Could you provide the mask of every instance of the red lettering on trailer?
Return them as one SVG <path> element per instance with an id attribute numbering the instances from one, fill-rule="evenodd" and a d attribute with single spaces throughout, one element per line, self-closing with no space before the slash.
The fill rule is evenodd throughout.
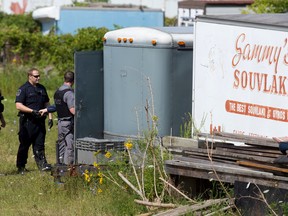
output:
<path id="1" fill-rule="evenodd" d="M 277 74 L 278 70 L 278 66 L 280 59 L 282 50 L 283 48 L 283 51 L 287 44 L 287 38 L 284 39 L 284 43 L 282 47 L 281 46 L 277 46 L 262 44 L 253 44 L 246 40 L 246 35 L 245 33 L 241 33 L 237 38 L 235 42 L 235 49 L 236 53 L 232 59 L 232 66 L 235 67 L 242 61 L 242 62 L 249 61 L 254 61 L 257 63 L 267 62 L 269 66 L 270 65 L 274 65 L 274 73 Z M 286 54 L 282 56 L 284 56 L 284 60 L 287 64 L 287 58 Z"/>
<path id="2" fill-rule="evenodd" d="M 265 74 L 257 72 L 248 72 L 244 71 L 240 72 L 237 68 L 234 72 L 234 80 L 233 87 L 237 89 L 237 88 L 241 87 L 243 89 L 254 90 L 263 91 L 261 92 L 272 94 L 287 95 L 286 87 L 286 83 L 287 77 L 285 76 L 281 76 L 273 75 L 269 77 L 269 74 Z"/>
<path id="3" fill-rule="evenodd" d="M 225 103 L 225 108 L 227 112 L 238 114 L 255 117 L 259 118 L 263 118 L 277 121 L 288 122 L 288 110 L 280 108 L 274 107 L 265 106 L 257 104 L 253 104 L 244 102 L 229 100 L 228 99 Z"/>

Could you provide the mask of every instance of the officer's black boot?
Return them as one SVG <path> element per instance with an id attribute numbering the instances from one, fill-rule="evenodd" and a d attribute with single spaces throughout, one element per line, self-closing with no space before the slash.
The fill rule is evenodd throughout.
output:
<path id="1" fill-rule="evenodd" d="M 51 164 L 48 164 L 46 159 L 44 151 L 36 151 L 35 154 L 35 160 L 39 170 L 42 171 L 50 171 L 52 167 Z"/>

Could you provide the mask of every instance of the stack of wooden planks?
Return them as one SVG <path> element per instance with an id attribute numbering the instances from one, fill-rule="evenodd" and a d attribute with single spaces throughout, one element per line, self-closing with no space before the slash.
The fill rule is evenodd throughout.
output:
<path id="1" fill-rule="evenodd" d="M 278 148 L 278 143 L 272 139 L 268 138 L 263 138 L 220 132 L 216 132 L 212 135 L 208 134 L 200 134 L 197 140 L 180 138 L 180 140 L 174 137 L 167 137 L 163 138 L 163 144 L 170 152 L 173 156 L 171 160 L 164 161 L 167 173 L 176 175 L 185 176 L 203 179 L 215 180 L 232 183 L 238 181 L 263 185 L 280 188 L 288 189 L 288 157 L 287 162 L 285 157 L 283 164 L 275 163 L 275 159 L 283 156 Z"/>

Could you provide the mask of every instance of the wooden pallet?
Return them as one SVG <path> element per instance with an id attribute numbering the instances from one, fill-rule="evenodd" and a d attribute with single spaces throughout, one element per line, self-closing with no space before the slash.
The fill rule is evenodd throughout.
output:
<path id="1" fill-rule="evenodd" d="M 237 134 L 219 133 L 218 132 L 212 135 L 208 134 L 199 134 L 198 145 L 194 145 L 188 146 L 186 140 L 185 145 L 181 146 L 181 142 L 176 145 L 171 144 L 166 146 L 174 158 L 165 162 L 166 169 L 168 173 L 176 175 L 192 177 L 203 179 L 212 179 L 232 183 L 236 181 L 245 182 L 252 182 L 256 184 L 282 188 L 288 188 L 288 164 L 281 164 L 275 163 L 275 160 L 282 155 L 278 148 L 278 143 L 271 138 L 267 138 L 251 137 Z"/>

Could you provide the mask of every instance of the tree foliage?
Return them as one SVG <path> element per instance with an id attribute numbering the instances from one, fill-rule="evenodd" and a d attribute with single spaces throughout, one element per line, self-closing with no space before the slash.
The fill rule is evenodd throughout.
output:
<path id="1" fill-rule="evenodd" d="M 256 13 L 260 14 L 265 13 L 283 13 L 288 12 L 288 1 L 286 0 L 255 0 L 254 3 L 249 6 L 248 7 L 249 10 L 251 10 Z"/>
<path id="2" fill-rule="evenodd" d="M 0 24 L 1 30 L 4 29 L 13 27 L 17 27 L 23 31 L 26 31 L 31 33 L 35 32 L 39 32 L 41 28 L 41 24 L 33 19 L 31 13 L 23 15 L 8 15 L 2 12 L 0 12 Z"/>
<path id="3" fill-rule="evenodd" d="M 25 15 L 9 15 L 0 13 L 0 25 L 1 29 L 0 34 L 0 45 L 2 48 L 3 55 L 1 57 L 2 63 L 27 64 L 37 65 L 41 67 L 51 66 L 55 68 L 59 71 L 72 70 L 74 69 L 74 55 L 75 51 L 101 50 L 103 47 L 102 39 L 104 35 L 109 29 L 104 28 L 98 28 L 92 27 L 80 29 L 78 31 L 75 35 L 68 34 L 60 35 L 51 34 L 43 36 L 39 24 L 32 18 L 31 14 Z"/>
<path id="4" fill-rule="evenodd" d="M 171 18 L 165 17 L 165 21 L 164 19 L 165 23 L 165 26 L 177 26 L 177 18 L 175 17 Z"/>

